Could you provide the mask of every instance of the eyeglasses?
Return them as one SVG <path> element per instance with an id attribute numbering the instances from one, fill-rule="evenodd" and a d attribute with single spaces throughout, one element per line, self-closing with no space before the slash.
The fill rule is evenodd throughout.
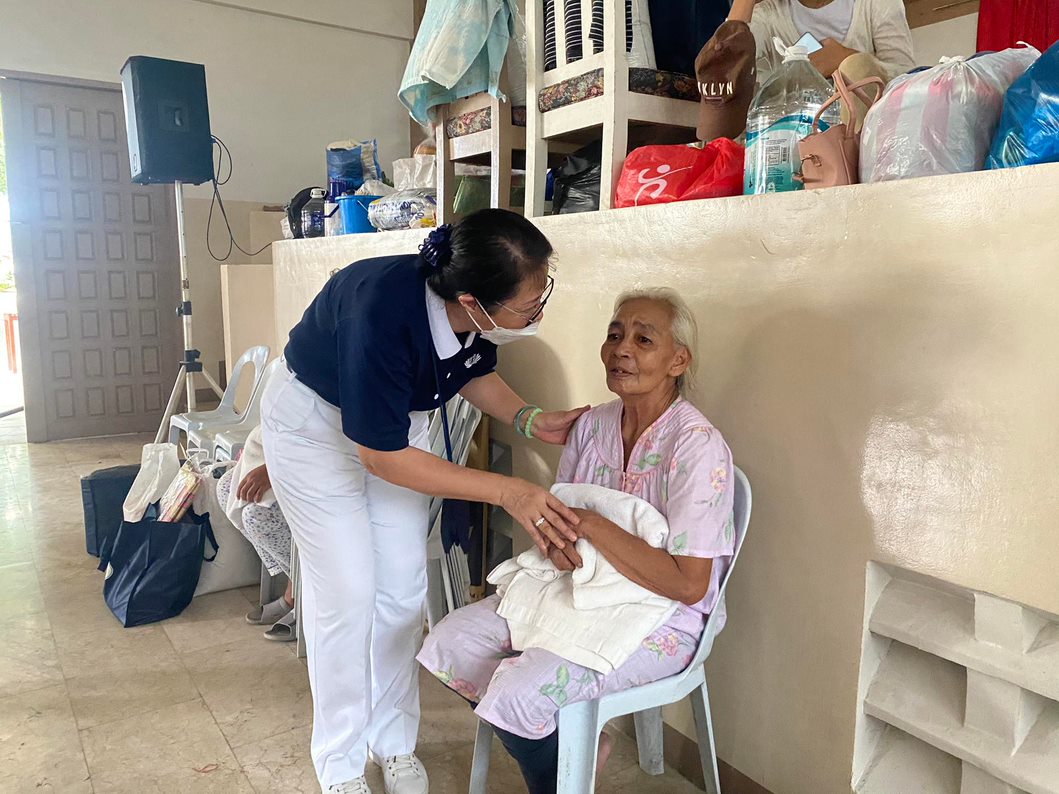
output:
<path id="1" fill-rule="evenodd" d="M 527 320 L 527 326 L 538 320 L 542 314 L 554 288 L 554 278 L 549 276 L 547 280 L 547 285 L 540 298 L 540 302 L 537 308 L 531 315 L 511 308 L 502 303 L 497 304 L 506 310 Z"/>

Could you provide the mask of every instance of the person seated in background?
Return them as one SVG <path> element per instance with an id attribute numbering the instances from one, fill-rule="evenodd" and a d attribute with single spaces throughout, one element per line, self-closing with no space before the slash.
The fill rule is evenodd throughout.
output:
<path id="1" fill-rule="evenodd" d="M 844 76 L 857 80 L 870 76 L 881 76 L 886 82 L 914 68 L 912 37 L 902 0 L 735 0 L 729 18 L 747 22 L 754 34 L 757 54 L 758 84 L 763 84 L 782 61 L 783 57 L 775 48 L 772 38 L 777 37 L 787 46 L 795 44 L 808 32 L 823 46 L 808 57 L 823 75 L 829 78 L 841 66 Z"/>
<path id="2" fill-rule="evenodd" d="M 564 449 L 556 481 L 563 483 L 589 483 L 644 499 L 665 517 L 669 529 L 664 546 L 656 548 L 596 513 L 580 510 L 577 533 L 627 579 L 652 593 L 678 603 L 661 628 L 638 638 L 632 656 L 606 675 L 536 646 L 513 653 L 510 626 L 497 612 L 502 600 L 496 595 L 451 613 L 431 631 L 418 658 L 431 673 L 474 705 L 477 716 L 493 726 L 506 749 L 518 762 L 531 794 L 555 791 L 558 757 L 557 719 L 559 707 L 679 674 L 690 663 L 734 552 L 732 456 L 720 433 L 685 396 L 693 376 L 697 333 L 694 318 L 684 301 L 670 289 L 651 289 L 620 296 L 600 352 L 609 388 L 619 399 L 592 409 L 578 420 Z M 564 549 L 550 547 L 548 557 L 560 571 L 572 571 L 582 563 L 576 548 L 568 544 Z M 604 734 L 600 740 L 597 770 L 605 763 L 612 741 Z"/>
<path id="3" fill-rule="evenodd" d="M 218 500 L 228 518 L 254 547 L 269 574 L 273 576 L 283 573 L 289 578 L 284 594 L 271 603 L 257 606 L 246 615 L 248 623 L 271 626 L 263 635 L 269 640 L 289 642 L 296 639 L 294 600 L 291 579 L 291 532 L 272 491 L 262 447 L 260 427 L 255 427 L 248 436 L 239 460 L 217 482 Z"/>

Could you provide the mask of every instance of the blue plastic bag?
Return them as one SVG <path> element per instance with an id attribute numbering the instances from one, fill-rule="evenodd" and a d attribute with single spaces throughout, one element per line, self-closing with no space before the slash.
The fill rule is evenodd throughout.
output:
<path id="1" fill-rule="evenodd" d="M 986 164 L 987 170 L 1053 162 L 1059 162 L 1059 42 L 1045 52 L 1007 91 L 999 128 L 994 138 Z"/>
<path id="2" fill-rule="evenodd" d="M 104 584 L 104 601 L 125 628 L 159 621 L 180 614 L 191 601 L 198 583 L 203 560 L 215 558 L 218 547 L 207 515 L 199 517 L 189 510 L 180 522 L 161 522 L 157 520 L 157 508 L 153 504 L 140 522 L 123 521 L 116 534 L 101 549 L 99 570 L 107 572 Z M 212 548 L 212 557 L 203 557 L 207 541 Z"/>
<path id="3" fill-rule="evenodd" d="M 340 141 L 329 144 L 326 155 L 329 182 L 331 183 L 333 197 L 358 190 L 366 180 L 381 180 L 384 175 L 378 160 L 378 145 L 375 139 L 363 141 Z"/>

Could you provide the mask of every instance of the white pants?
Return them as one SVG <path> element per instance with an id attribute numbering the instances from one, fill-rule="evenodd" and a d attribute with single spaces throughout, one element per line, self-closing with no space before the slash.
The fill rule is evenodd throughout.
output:
<path id="1" fill-rule="evenodd" d="M 426 585 L 426 542 L 430 498 L 368 474 L 360 461 L 356 445 L 342 433 L 340 412 L 288 373 L 270 381 L 262 401 L 262 427 L 265 456 L 272 485 L 299 552 L 302 579 L 301 608 L 314 713 L 311 753 L 322 788 L 363 776 L 369 750 L 382 757 L 411 753 L 415 748 L 420 714 L 416 656 L 421 644 Z M 410 444 L 426 450 L 428 425 L 425 414 L 414 414 Z"/>

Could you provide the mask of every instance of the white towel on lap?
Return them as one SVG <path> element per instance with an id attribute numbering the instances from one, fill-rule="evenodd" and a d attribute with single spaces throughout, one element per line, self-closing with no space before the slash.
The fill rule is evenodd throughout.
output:
<path id="1" fill-rule="evenodd" d="M 644 639 L 668 620 L 679 604 L 646 589 L 624 576 L 583 538 L 575 546 L 585 565 L 572 573 L 561 572 L 535 548 L 499 565 L 488 577 L 488 581 L 497 586 L 502 599 L 497 613 L 508 621 L 514 650 L 541 647 L 577 664 L 604 673 L 610 673 L 628 659 Z M 658 549 L 664 547 L 670 530 L 664 517 L 651 504 L 633 495 L 591 484 L 556 484 L 551 491 L 568 506 L 592 510 Z"/>

